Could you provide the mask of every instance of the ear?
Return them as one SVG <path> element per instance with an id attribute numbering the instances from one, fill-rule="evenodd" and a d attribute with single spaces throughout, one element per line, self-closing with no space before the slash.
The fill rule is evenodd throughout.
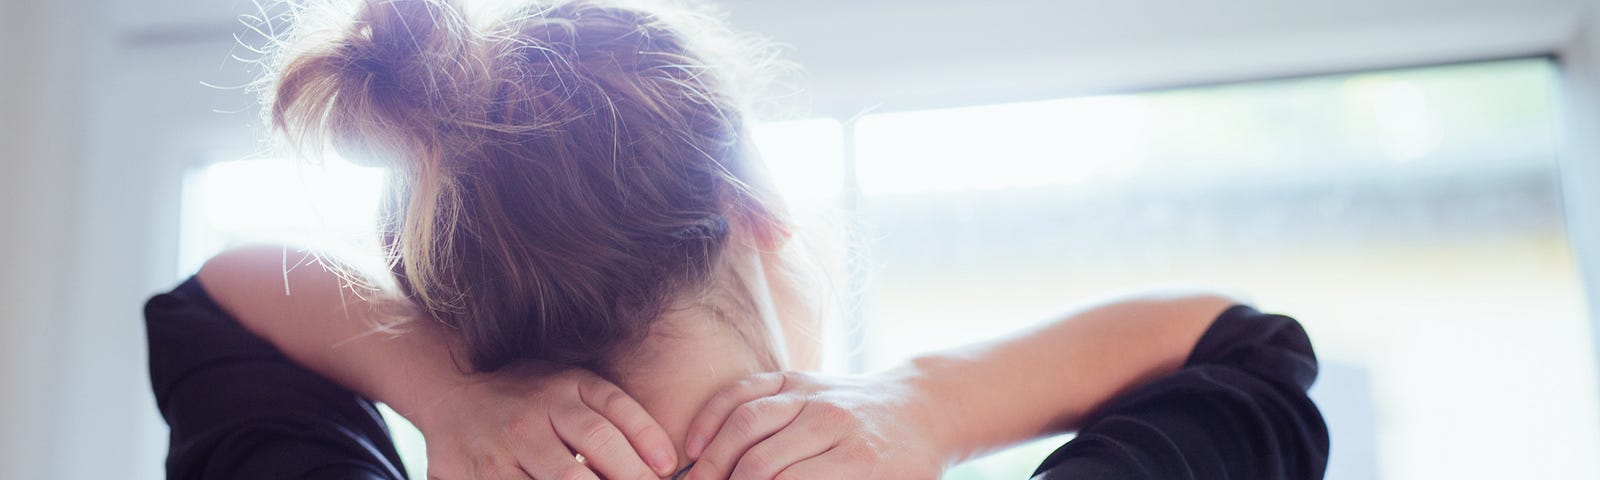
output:
<path id="1" fill-rule="evenodd" d="M 754 228 L 757 244 L 763 252 L 777 252 L 786 246 L 792 237 L 793 233 L 787 224 L 777 220 L 766 220 Z"/>
<path id="2" fill-rule="evenodd" d="M 731 170 L 736 177 L 748 187 L 746 194 L 754 197 L 755 205 L 747 205 L 739 219 L 750 228 L 757 246 L 764 251 L 777 251 L 786 246 L 793 234 L 786 220 L 789 216 L 788 205 L 777 192 L 771 174 L 760 152 L 751 141 L 745 141 L 739 148 L 738 154 L 740 161 L 734 163 Z M 741 134 L 745 139 L 750 137 L 749 129 L 741 129 Z M 747 199 L 740 199 L 735 202 L 750 201 Z"/>

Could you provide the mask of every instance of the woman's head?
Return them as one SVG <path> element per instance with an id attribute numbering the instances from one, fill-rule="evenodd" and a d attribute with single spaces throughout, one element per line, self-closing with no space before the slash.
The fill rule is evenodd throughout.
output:
<path id="1" fill-rule="evenodd" d="M 447 0 L 363 0 L 341 15 L 317 12 L 316 19 L 341 19 L 323 28 L 303 22 L 313 16 L 303 13 L 276 60 L 268 94 L 271 119 L 295 145 L 316 149 L 328 143 L 349 159 L 390 167 L 392 200 L 385 213 L 384 239 L 401 291 L 426 313 L 457 332 L 475 369 L 491 370 L 523 358 L 579 364 L 597 361 L 644 337 L 660 314 L 683 303 L 735 310 L 747 301 L 702 302 L 713 297 L 727 251 L 744 248 L 776 249 L 788 235 L 783 209 L 766 184 L 745 138 L 748 66 L 750 42 L 729 39 L 717 23 L 677 2 L 604 0 L 532 1 L 512 7 L 466 7 Z"/>

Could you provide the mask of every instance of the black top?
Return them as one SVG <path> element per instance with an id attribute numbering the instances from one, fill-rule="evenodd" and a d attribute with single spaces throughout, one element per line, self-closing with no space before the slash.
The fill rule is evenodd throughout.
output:
<path id="1" fill-rule="evenodd" d="M 250 334 L 217 306 L 193 277 L 172 291 L 152 298 L 145 306 L 149 342 L 152 385 L 159 408 L 172 430 L 166 470 L 170 479 L 402 479 L 407 477 L 384 423 L 371 402 L 296 365 L 263 340 Z M 1316 360 L 1307 336 L 1295 320 L 1238 306 L 1225 311 L 1204 334 L 1181 371 L 1149 383 L 1117 399 L 1091 417 L 1077 437 L 1049 456 L 1034 476 L 1041 479 L 1318 479 L 1325 470 L 1328 448 L 1327 431 L 1321 415 L 1305 393 L 1317 374 Z"/>
<path id="2" fill-rule="evenodd" d="M 1321 479 L 1326 469 L 1329 444 L 1327 429 L 1320 412 L 1306 394 L 1317 374 L 1317 362 L 1308 337 L 1298 322 L 1286 316 L 1263 314 L 1248 306 L 1235 306 L 1222 313 L 1202 336 L 1181 370 L 1122 395 L 1088 419 L 1076 437 L 1046 458 L 1034 478 L 1049 480 L 1080 479 L 1118 480 L 1197 479 Z"/>

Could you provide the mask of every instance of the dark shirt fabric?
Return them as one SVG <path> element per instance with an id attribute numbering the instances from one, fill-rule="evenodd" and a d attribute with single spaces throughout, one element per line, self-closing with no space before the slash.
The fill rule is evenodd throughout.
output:
<path id="1" fill-rule="evenodd" d="M 1247 306 L 1236 306 L 1222 313 L 1202 336 L 1181 370 L 1122 395 L 1088 419 L 1076 437 L 1047 457 L 1033 478 L 1040 480 L 1092 479 L 1107 480 L 1274 479 L 1293 480 L 1323 478 L 1330 444 L 1327 429 L 1320 412 L 1306 394 L 1317 374 L 1317 362 L 1309 339 L 1299 323 L 1287 316 L 1263 314 Z"/>
<path id="2" fill-rule="evenodd" d="M 371 480 L 406 479 L 398 453 L 374 404 L 296 365 L 264 340 L 250 333 L 219 308 L 192 276 L 171 292 L 153 297 L 145 306 L 152 386 L 160 410 L 170 428 L 170 442 L 166 465 L 168 479 L 263 479 Z"/>
<path id="3" fill-rule="evenodd" d="M 384 423 L 371 402 L 295 365 L 267 342 L 251 334 L 219 308 L 193 277 L 172 291 L 152 298 L 145 306 L 152 384 L 160 410 L 172 430 L 166 466 L 169 479 L 252 479 L 383 480 L 408 478 Z M 1295 320 L 1238 306 L 1227 311 L 1205 333 L 1182 370 L 1145 385 L 1118 398 L 1092 417 L 1076 437 L 1047 458 L 1036 474 L 1036 479 L 1321 479 L 1329 443 L 1321 416 L 1304 393 L 1316 375 L 1316 362 L 1308 339 Z"/>

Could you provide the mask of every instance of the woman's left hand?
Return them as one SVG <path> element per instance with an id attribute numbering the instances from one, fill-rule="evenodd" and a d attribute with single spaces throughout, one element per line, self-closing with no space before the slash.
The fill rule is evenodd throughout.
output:
<path id="1" fill-rule="evenodd" d="M 889 372 L 863 377 L 829 377 L 793 372 L 755 374 L 719 391 L 693 419 L 688 432 L 687 455 L 696 462 L 686 478 L 690 480 L 738 480 L 868 478 L 931 480 L 938 477 L 951 457 L 940 439 L 940 425 L 949 421 L 938 416 L 929 396 L 920 391 L 904 372 Z"/>

